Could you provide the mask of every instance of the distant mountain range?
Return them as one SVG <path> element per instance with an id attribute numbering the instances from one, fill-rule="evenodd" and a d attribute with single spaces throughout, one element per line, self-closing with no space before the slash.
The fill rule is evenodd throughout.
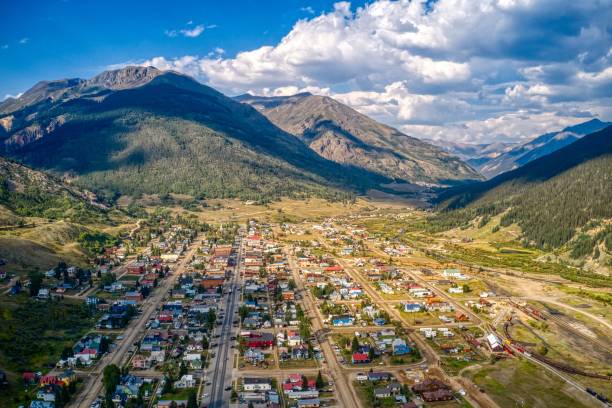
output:
<path id="1" fill-rule="evenodd" d="M 480 177 L 470 167 L 439 149 L 380 124 L 331 99 L 304 95 L 294 98 L 308 101 L 307 106 L 298 103 L 294 115 L 279 127 L 248 104 L 255 102 L 242 97 L 237 101 L 184 75 L 148 67 L 127 67 L 119 70 L 107 71 L 89 80 L 73 79 L 40 82 L 17 99 L 9 99 L 0 104 L 0 152 L 37 169 L 51 171 L 108 199 L 124 194 L 128 195 L 181 193 L 201 197 L 236 197 L 252 199 L 273 199 L 283 196 L 300 196 L 313 195 L 337 198 L 383 186 L 397 180 L 431 183 L 459 182 Z M 330 145 L 343 143 L 348 153 L 344 156 Z M 301 135 L 293 126 L 305 126 Z M 304 111 L 309 105 L 313 112 Z M 325 118 L 314 122 L 314 117 Z"/>
<path id="2" fill-rule="evenodd" d="M 593 119 L 586 122 L 566 128 L 560 131 L 544 134 L 522 144 L 504 143 L 498 142 L 487 144 L 478 144 L 458 143 L 439 140 L 431 140 L 430 142 L 441 147 L 448 152 L 462 159 L 488 179 L 524 165 L 538 158 L 542 157 L 571 144 L 585 135 L 598 131 L 612 124 L 608 122 L 603 122 L 598 119 Z"/>
<path id="3" fill-rule="evenodd" d="M 502 225 L 518 224 L 527 240 L 541 247 L 558 247 L 571 240 L 579 230 L 589 224 L 612 219 L 612 125 L 588 135 L 550 154 L 537 158 L 518 168 L 482 182 L 446 190 L 438 198 L 439 208 L 443 210 L 437 221 L 449 227 L 460 226 L 477 217 L 488 217 L 502 213 Z M 598 126 L 595 122 L 586 126 Z M 612 244 L 612 228 L 609 239 Z"/>
<path id="4" fill-rule="evenodd" d="M 450 183 L 467 180 L 478 180 L 480 176 L 459 159 L 428 143 L 402 133 L 396 129 L 380 123 L 329 97 L 313 95 L 309 93 L 303 93 L 291 96 L 267 97 L 244 95 L 235 98 L 254 107 L 276 125 L 287 132 L 296 136 L 320 156 L 340 164 L 357 166 L 393 179 L 415 183 Z"/>

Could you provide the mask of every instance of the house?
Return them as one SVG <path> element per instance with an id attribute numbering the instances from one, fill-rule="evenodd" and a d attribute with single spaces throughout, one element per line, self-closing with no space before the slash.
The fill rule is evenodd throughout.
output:
<path id="1" fill-rule="evenodd" d="M 373 320 L 373 323 L 377 326 L 384 326 L 386 324 L 386 320 L 382 318 L 377 318 Z"/>
<path id="2" fill-rule="evenodd" d="M 354 324 L 354 318 L 353 318 L 349 316 L 340 316 L 332 318 L 332 322 L 333 326 L 350 326 Z"/>
<path id="3" fill-rule="evenodd" d="M 420 312 L 422 308 L 422 304 L 418 303 L 405 303 L 404 306 L 404 311 L 408 313 L 415 313 Z"/>
<path id="4" fill-rule="evenodd" d="M 47 401 L 35 400 L 30 403 L 29 408 L 55 408 L 55 403 L 50 401 Z"/>
<path id="5" fill-rule="evenodd" d="M 38 299 L 49 299 L 50 295 L 49 289 L 44 288 L 40 288 L 42 289 L 39 289 L 37 296 Z"/>
<path id="6" fill-rule="evenodd" d="M 247 336 L 243 336 L 246 341 L 246 346 L 249 348 L 265 348 L 272 347 L 274 343 L 274 335 L 270 333 L 262 332 L 264 333 L 256 332 L 249 332 Z"/>
<path id="7" fill-rule="evenodd" d="M 368 380 L 373 382 L 380 381 L 386 381 L 392 378 L 392 375 L 388 372 L 369 372 L 368 375 Z"/>
<path id="8" fill-rule="evenodd" d="M 501 341 L 495 334 L 491 333 L 486 336 L 486 338 L 492 351 L 496 351 L 498 352 L 503 350 L 503 347 Z"/>
<path id="9" fill-rule="evenodd" d="M 394 339 L 391 345 L 392 345 L 393 355 L 403 355 L 408 354 L 411 352 L 411 348 L 407 346 L 406 341 L 400 338 L 395 338 L 397 339 Z"/>
<path id="10" fill-rule="evenodd" d="M 357 381 L 361 382 L 366 381 L 368 380 L 368 376 L 364 373 L 357 373 L 356 377 L 355 377 Z"/>
<path id="11" fill-rule="evenodd" d="M 454 396 L 451 390 L 447 389 L 439 389 L 439 390 L 428 392 L 423 392 L 421 395 L 424 401 L 428 402 L 447 401 L 453 400 Z"/>
<path id="12" fill-rule="evenodd" d="M 456 286 L 458 287 L 452 287 L 448 288 L 448 292 L 452 294 L 461 294 L 463 293 L 463 289 L 464 288 Z"/>
<path id="13" fill-rule="evenodd" d="M 270 391 L 272 388 L 271 380 L 267 378 L 252 378 L 248 377 L 243 379 L 243 389 L 246 391 Z"/>
<path id="14" fill-rule="evenodd" d="M 320 407 L 320 400 L 317 398 L 309 398 L 307 399 L 301 399 L 297 400 L 297 407 L 300 408 L 305 408 Z"/>
<path id="15" fill-rule="evenodd" d="M 190 388 L 195 387 L 197 382 L 193 375 L 188 374 L 184 374 L 179 380 L 174 383 L 174 387 L 179 389 Z"/>
<path id="16" fill-rule="evenodd" d="M 132 362 L 132 368 L 135 369 L 149 369 L 151 365 L 150 363 L 151 363 L 149 359 L 142 355 L 137 355 L 133 357 Z"/>
<path id="17" fill-rule="evenodd" d="M 32 372 L 23 372 L 22 377 L 22 378 L 24 385 L 29 385 L 37 383 L 38 379 L 38 375 Z"/>
<path id="18" fill-rule="evenodd" d="M 125 299 L 128 300 L 141 301 L 143 300 L 143 296 L 142 293 L 135 291 L 125 292 Z"/>
<path id="19" fill-rule="evenodd" d="M 245 361 L 246 361 L 254 365 L 256 365 L 259 363 L 263 362 L 265 359 L 265 355 L 261 351 L 257 349 L 249 348 L 249 349 L 245 351 L 244 357 Z"/>
<path id="20" fill-rule="evenodd" d="M 353 353 L 351 358 L 352 364 L 366 364 L 370 362 L 369 356 L 368 353 L 364 353 L 356 352 L 357 353 Z"/>
<path id="21" fill-rule="evenodd" d="M 143 263 L 139 262 L 135 262 L 127 266 L 127 270 L 128 274 L 135 275 L 139 275 L 145 272 L 145 267 Z"/>
<path id="22" fill-rule="evenodd" d="M 86 304 L 89 305 L 97 305 L 99 304 L 101 299 L 95 296 L 92 295 L 88 295 L 86 299 Z"/>
<path id="23" fill-rule="evenodd" d="M 379 387 L 374 389 L 374 397 L 377 398 L 386 398 L 391 396 L 391 391 L 389 387 Z"/>
<path id="24" fill-rule="evenodd" d="M 59 387 L 57 385 L 53 384 L 54 385 L 49 385 L 41 387 L 41 389 L 37 392 L 36 397 L 37 399 L 50 402 L 55 402 L 56 400 L 56 392 L 59 391 Z"/>

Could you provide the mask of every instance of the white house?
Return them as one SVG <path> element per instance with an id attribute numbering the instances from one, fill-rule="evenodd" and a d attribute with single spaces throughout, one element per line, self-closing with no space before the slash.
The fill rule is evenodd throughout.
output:
<path id="1" fill-rule="evenodd" d="M 187 388 L 191 388 L 196 386 L 196 381 L 193 376 L 194 375 L 187 374 L 182 376 L 180 380 L 179 380 L 174 383 L 174 387 L 177 388 L 182 389 Z"/>

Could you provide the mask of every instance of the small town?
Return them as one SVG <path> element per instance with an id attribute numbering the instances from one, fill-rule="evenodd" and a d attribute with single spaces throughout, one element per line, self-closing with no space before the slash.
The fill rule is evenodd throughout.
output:
<path id="1" fill-rule="evenodd" d="M 65 347 L 51 370 L 23 371 L 20 380 L 32 399 L 28 408 L 139 406 L 166 408 L 212 407 L 224 400 L 237 407 L 381 407 L 466 406 L 474 401 L 481 406 L 497 406 L 483 389 L 458 373 L 492 361 L 526 359 L 564 376 L 570 373 L 602 379 L 607 377 L 547 357 L 529 343 L 514 338 L 518 328 L 553 323 L 556 317 L 491 283 L 480 270 L 455 264 L 437 269 L 415 256 L 416 247 L 369 232 L 363 223 L 374 215 L 326 218 L 298 223 L 274 223 L 250 219 L 245 223 L 209 224 L 158 213 L 141 222 L 117 245 L 104 248 L 87 271 L 64 263 L 26 282 L 6 276 L 8 297 L 32 296 L 39 304 L 74 301 L 89 317 L 92 327 L 70 347 Z M 591 338 L 595 345 L 610 347 Z"/>
<path id="2" fill-rule="evenodd" d="M 283 1 L 121 0 L 23 0 L 2 2 L 0 26 L 0 408 L 612 408 L 612 0 L 287 0 Z"/>

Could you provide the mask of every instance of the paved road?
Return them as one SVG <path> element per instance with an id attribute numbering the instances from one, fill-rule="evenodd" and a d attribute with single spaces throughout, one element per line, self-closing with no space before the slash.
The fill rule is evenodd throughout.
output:
<path id="1" fill-rule="evenodd" d="M 156 310 L 162 303 L 169 290 L 174 284 L 176 280 L 185 270 L 185 268 L 192 257 L 195 253 L 198 246 L 198 238 L 196 237 L 192 246 L 184 255 L 182 261 L 180 261 L 172 271 L 172 275 L 163 280 L 160 286 L 141 305 L 142 313 L 127 326 L 125 337 L 119 343 L 116 349 L 102 358 L 98 364 L 96 369 L 90 374 L 90 378 L 85 380 L 85 386 L 82 392 L 74 400 L 69 406 L 77 408 L 89 408 L 103 390 L 102 380 L 104 367 L 110 364 L 121 365 L 131 345 L 141 336 L 144 331 L 146 323 Z"/>
<path id="2" fill-rule="evenodd" d="M 236 288 L 240 273 L 242 242 L 241 242 L 236 259 L 234 270 L 228 287 L 232 289 L 232 293 L 227 295 L 223 299 L 222 303 L 225 307 L 225 314 L 220 327 L 215 330 L 215 333 L 220 333 L 220 338 L 213 338 L 212 342 L 218 343 L 217 349 L 210 349 L 215 351 L 216 357 L 210 360 L 212 368 L 212 376 L 206 380 L 211 382 L 211 387 L 204 387 L 204 395 L 207 397 L 202 398 L 202 405 L 211 408 L 229 407 L 230 396 L 231 392 L 224 389 L 232 384 L 232 374 L 234 363 L 234 349 L 229 346 L 236 342 L 231 340 L 231 337 L 237 335 L 237 328 L 234 328 L 232 323 L 235 318 L 236 305 L 239 298 L 239 292 Z"/>

